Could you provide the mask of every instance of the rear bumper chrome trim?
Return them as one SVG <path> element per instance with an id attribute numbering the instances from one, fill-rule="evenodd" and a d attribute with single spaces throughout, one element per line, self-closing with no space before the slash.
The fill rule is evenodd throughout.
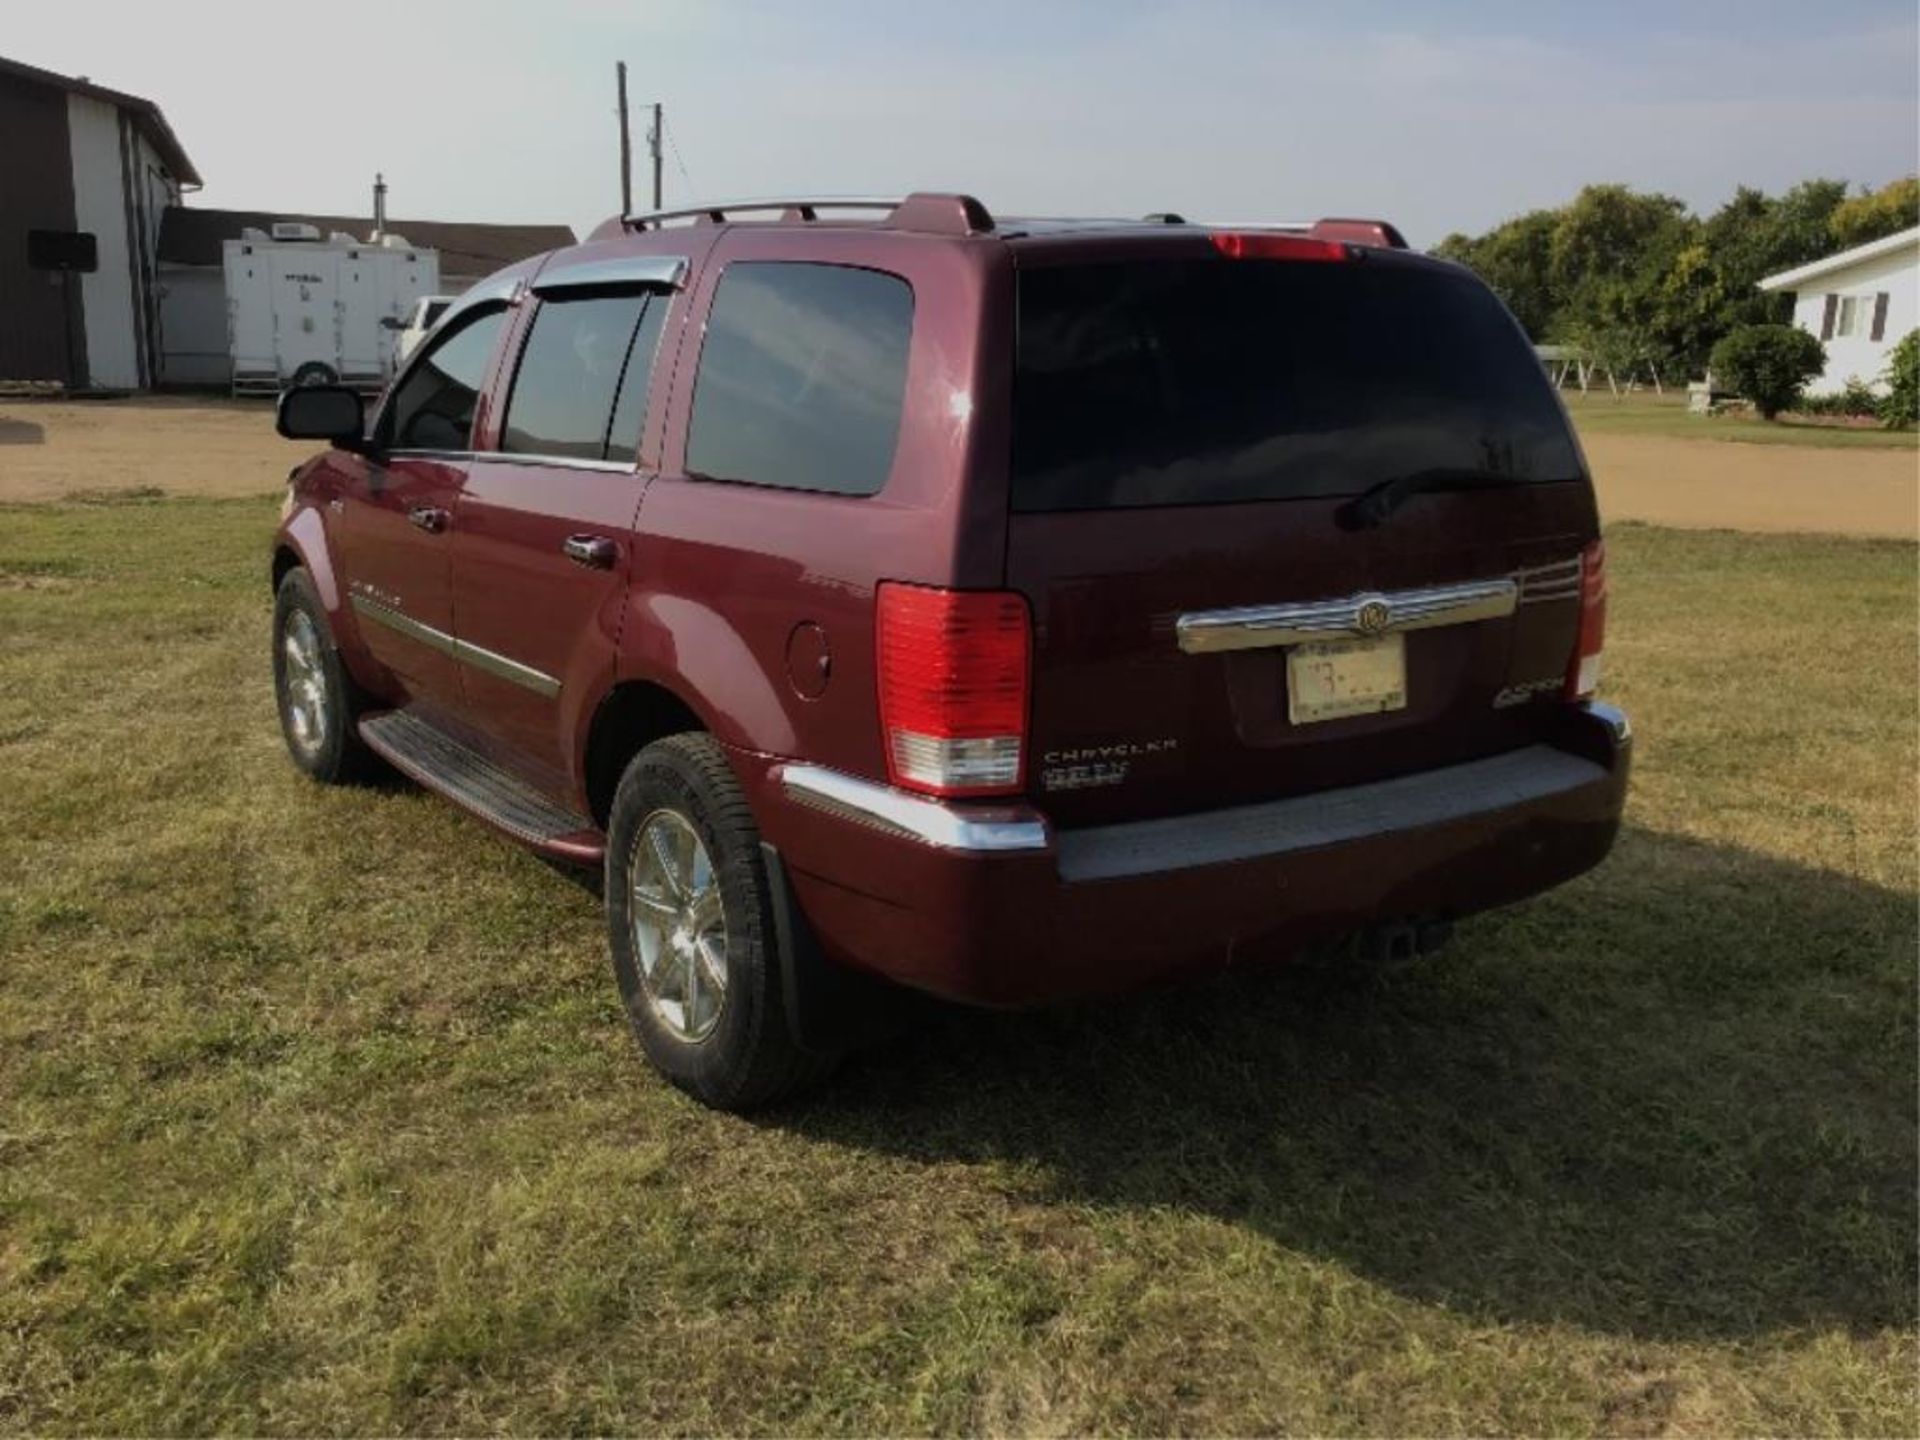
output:
<path id="1" fill-rule="evenodd" d="M 1514 579 L 1501 579 L 1389 592 L 1367 592 L 1336 599 L 1185 613 L 1178 618 L 1175 629 L 1179 649 L 1190 654 L 1285 646 L 1347 635 L 1365 636 L 1462 624 L 1512 615 L 1516 607 L 1519 588 Z"/>
<path id="2" fill-rule="evenodd" d="M 398 610 L 357 593 L 350 596 L 354 611 L 367 619 L 408 637 L 456 661 L 486 672 L 547 698 L 555 697 L 561 689 L 560 680 L 504 656 L 465 641 L 418 621 Z"/>
<path id="3" fill-rule="evenodd" d="M 1604 766 L 1542 743 L 1513 752 L 1401 777 L 1230 809 L 1063 832 L 1057 841 L 1060 878 L 1069 883 L 1158 875 L 1203 866 L 1275 859 L 1420 828 L 1487 816 L 1588 787 L 1601 788 L 1617 781 Z"/>
<path id="4" fill-rule="evenodd" d="M 976 852 L 1036 851 L 1046 849 L 1050 842 L 1048 826 L 1039 814 L 1018 804 L 986 804 L 961 808 L 815 765 L 783 764 L 774 771 L 774 780 L 786 797 L 797 804 L 906 838 L 947 849 Z"/>

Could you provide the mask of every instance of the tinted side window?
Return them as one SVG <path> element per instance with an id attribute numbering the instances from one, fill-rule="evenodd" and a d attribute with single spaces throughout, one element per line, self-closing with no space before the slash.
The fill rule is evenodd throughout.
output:
<path id="1" fill-rule="evenodd" d="M 385 426 L 387 442 L 393 449 L 468 450 L 476 402 L 487 373 L 488 362 L 501 335 L 507 311 L 496 309 L 474 315 L 451 331 L 435 337 L 432 344 L 401 381 L 388 410 Z"/>
<path id="2" fill-rule="evenodd" d="M 718 285 L 700 357 L 687 452 L 687 469 L 703 477 L 798 489 L 864 495 L 878 493 L 889 474 L 898 433 L 912 324 L 913 291 L 902 278 L 874 271 L 812 263 L 750 262 L 729 266 Z"/>
<path id="3" fill-rule="evenodd" d="M 652 370 L 670 303 L 666 296 L 656 295 L 650 298 L 631 342 L 608 437 L 607 459 L 629 462 L 635 458 L 643 428 Z"/>
<path id="4" fill-rule="evenodd" d="M 632 338 L 647 297 L 641 292 L 548 300 L 542 303 L 524 347 L 506 409 L 500 445 L 501 452 L 596 460 L 604 457 L 610 413 Z"/>

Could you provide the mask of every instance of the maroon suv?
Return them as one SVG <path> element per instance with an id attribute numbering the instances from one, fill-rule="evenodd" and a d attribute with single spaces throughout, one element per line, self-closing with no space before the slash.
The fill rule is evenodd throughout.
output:
<path id="1" fill-rule="evenodd" d="M 356 394 L 323 387 L 283 398 L 281 433 L 333 442 L 294 474 L 273 558 L 279 709 L 293 759 L 318 780 L 348 779 L 378 757 L 546 856 L 603 868 L 612 960 L 639 1042 L 659 1069 L 710 1105 L 759 1104 L 826 1068 L 876 977 L 957 1001 L 1019 1006 L 1201 971 L 1355 930 L 1420 949 L 1454 917 L 1531 895 L 1594 866 L 1618 830 L 1630 754 L 1625 717 L 1594 700 L 1606 601 L 1592 484 L 1566 417 L 1517 324 L 1472 274 L 1408 250 L 1391 226 L 1359 220 L 1221 231 L 1162 215 L 1138 222 L 1000 219 L 969 197 L 922 194 L 899 201 L 784 201 L 614 219 L 581 244 L 504 270 L 454 303 L 367 420 Z"/>

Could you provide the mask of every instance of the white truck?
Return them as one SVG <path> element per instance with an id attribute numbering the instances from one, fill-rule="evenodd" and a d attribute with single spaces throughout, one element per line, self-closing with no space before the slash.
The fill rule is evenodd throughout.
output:
<path id="1" fill-rule="evenodd" d="M 439 292 L 439 252 L 409 245 L 402 236 L 389 234 L 363 241 L 338 231 L 324 237 L 311 224 L 275 223 L 271 233 L 250 227 L 223 244 L 233 393 L 275 393 L 294 386 L 337 383 L 375 391 L 390 379 L 395 365 L 391 331 L 419 297 Z"/>

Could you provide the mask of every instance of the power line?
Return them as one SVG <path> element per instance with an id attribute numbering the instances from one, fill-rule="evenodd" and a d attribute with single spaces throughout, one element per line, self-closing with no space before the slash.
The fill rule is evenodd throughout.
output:
<path id="1" fill-rule="evenodd" d="M 662 127 L 676 166 L 687 189 L 688 198 L 691 199 L 695 193 L 686 167 L 679 151 L 675 134 L 670 125 L 666 120 L 663 111 L 662 120 Z"/>

